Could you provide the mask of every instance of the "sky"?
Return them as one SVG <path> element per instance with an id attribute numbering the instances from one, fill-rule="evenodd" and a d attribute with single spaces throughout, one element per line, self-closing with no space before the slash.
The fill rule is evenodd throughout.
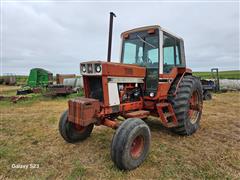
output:
<path id="1" fill-rule="evenodd" d="M 187 66 L 195 71 L 210 71 L 211 68 L 216 67 L 222 70 L 240 70 L 239 56 L 240 52 L 239 45 L 239 2 L 168 2 L 89 2 L 91 3 L 73 1 L 69 2 L 65 1 L 55 2 L 12 1 L 8 1 L 2 1 L 1 6 L 1 74 L 10 73 L 18 75 L 28 75 L 31 68 L 40 67 L 48 70 L 54 73 L 74 73 L 79 74 L 79 65 L 81 61 L 99 60 L 106 61 L 107 54 L 108 34 L 109 12 L 113 11 L 117 16 L 114 20 L 112 58 L 113 62 L 118 62 L 120 57 L 120 45 L 121 41 L 120 36 L 121 32 L 138 27 L 157 24 L 175 33 L 184 39 Z"/>

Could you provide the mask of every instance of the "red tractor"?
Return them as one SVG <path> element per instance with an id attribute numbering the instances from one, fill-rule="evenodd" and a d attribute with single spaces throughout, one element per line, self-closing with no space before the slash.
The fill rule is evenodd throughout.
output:
<path id="1" fill-rule="evenodd" d="M 199 123 L 201 118 L 203 101 L 202 98 L 202 87 L 198 78 L 192 76 L 192 71 L 186 67 L 183 39 L 171 33 L 162 27 L 156 25 L 134 29 L 121 33 L 122 40 L 121 57 L 120 63 L 116 63 L 100 61 L 94 61 L 84 62 L 80 64 L 80 70 L 83 78 L 85 98 L 81 97 L 68 101 L 68 110 L 63 113 L 60 119 L 59 126 L 60 133 L 64 140 L 70 143 L 74 143 L 82 141 L 89 137 L 92 131 L 94 126 L 104 125 L 116 129 L 111 145 L 111 157 L 116 166 L 120 169 L 129 170 L 136 168 L 144 161 L 149 151 L 151 136 L 150 130 L 148 126 L 144 121 L 148 116 L 153 116 L 158 118 L 162 125 L 170 129 L 180 135 L 190 135 L 196 132 L 199 127 Z M 119 116 L 124 117 L 125 121 L 119 121 Z"/>

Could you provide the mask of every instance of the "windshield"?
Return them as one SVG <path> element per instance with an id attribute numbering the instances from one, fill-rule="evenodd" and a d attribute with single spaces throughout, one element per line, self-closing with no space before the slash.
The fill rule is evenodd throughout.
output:
<path id="1" fill-rule="evenodd" d="M 146 32 L 136 32 L 138 33 L 133 33 L 129 35 L 129 38 L 124 40 L 123 44 L 122 61 L 123 63 L 128 64 L 137 64 L 141 66 L 152 67 L 158 67 L 159 51 L 159 40 L 158 35 L 157 33 L 153 34 L 149 34 Z"/>

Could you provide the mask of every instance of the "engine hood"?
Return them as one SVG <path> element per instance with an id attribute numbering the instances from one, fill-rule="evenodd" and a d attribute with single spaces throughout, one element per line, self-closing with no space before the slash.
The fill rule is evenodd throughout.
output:
<path id="1" fill-rule="evenodd" d="M 137 65 L 127 64 L 117 63 L 102 61 L 87 61 L 89 62 L 84 62 L 80 64 L 81 69 L 81 73 L 83 76 L 87 76 L 87 75 L 91 76 L 96 75 L 108 76 L 125 77 L 137 77 L 144 78 L 146 74 L 146 69 L 145 67 L 141 67 Z M 101 68 L 101 72 L 97 72 L 95 69 L 96 66 L 100 66 Z M 85 74 L 82 70 L 82 67 L 85 66 L 86 70 Z M 88 69 L 91 65 L 91 71 L 88 71 Z"/>

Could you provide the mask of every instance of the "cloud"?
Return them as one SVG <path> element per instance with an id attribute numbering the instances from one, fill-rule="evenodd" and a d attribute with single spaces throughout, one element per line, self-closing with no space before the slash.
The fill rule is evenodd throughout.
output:
<path id="1" fill-rule="evenodd" d="M 147 3 L 140 2 L 130 3 L 70 3 L 64 2 L 30 3 L 20 3 L 4 2 L 2 7 L 3 19 L 3 39 L 1 40 L 3 44 L 3 73 L 28 74 L 30 69 L 36 67 L 46 68 L 54 73 L 75 73 L 79 74 L 79 64 L 81 61 L 96 60 L 105 60 L 107 55 L 108 25 L 110 11 L 115 12 L 117 16 L 114 20 L 114 29 L 112 59 L 118 62 L 120 55 L 120 33 L 126 30 L 145 25 L 159 24 L 164 27 L 184 38 L 186 53 L 187 65 L 194 70 L 200 71 L 206 71 L 213 67 L 218 67 L 222 70 L 239 69 L 239 10 L 238 3 Z"/>

